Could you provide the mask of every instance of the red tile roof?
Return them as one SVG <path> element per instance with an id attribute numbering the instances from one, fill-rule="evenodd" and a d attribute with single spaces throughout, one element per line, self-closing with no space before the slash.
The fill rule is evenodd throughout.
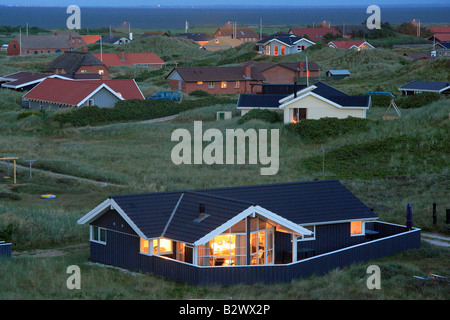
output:
<path id="1" fill-rule="evenodd" d="M 165 63 L 161 58 L 154 53 L 150 52 L 132 53 L 128 53 L 121 52 L 117 53 L 102 53 L 104 54 L 97 53 L 93 53 L 96 58 L 103 61 L 103 63 L 109 67 L 114 66 L 128 65 L 143 64 L 151 64 L 160 65 Z"/>
<path id="2" fill-rule="evenodd" d="M 69 105 L 76 106 L 80 104 L 84 100 L 98 89 L 104 84 L 114 91 L 114 93 L 126 100 L 131 99 L 138 99 L 142 100 L 145 99 L 133 79 L 100 80 L 67 80 L 56 78 L 47 78 L 23 96 L 24 99 L 37 100 Z"/>
<path id="3" fill-rule="evenodd" d="M 427 39 L 433 41 L 433 37 L 434 38 L 439 42 L 450 42 L 450 33 L 437 33 Z"/>
<path id="4" fill-rule="evenodd" d="M 450 33 L 450 26 L 432 26 L 428 28 L 431 32 L 436 33 Z"/>
<path id="5" fill-rule="evenodd" d="M 334 28 L 291 28 L 289 32 L 290 33 L 295 35 L 299 37 L 304 37 L 306 34 L 311 41 L 315 41 L 322 40 L 327 33 L 333 33 L 331 34 L 336 35 L 340 34 L 338 30 Z"/>
<path id="6" fill-rule="evenodd" d="M 366 41 L 362 40 L 355 40 L 351 41 L 332 41 L 328 43 L 328 45 L 332 44 L 336 47 L 342 49 L 349 49 L 354 46 L 359 47 L 365 43 L 367 43 Z M 370 43 L 369 46 L 371 46 Z"/>
<path id="7" fill-rule="evenodd" d="M 88 44 L 94 43 L 100 40 L 100 35 L 81 35 L 81 38 Z"/>

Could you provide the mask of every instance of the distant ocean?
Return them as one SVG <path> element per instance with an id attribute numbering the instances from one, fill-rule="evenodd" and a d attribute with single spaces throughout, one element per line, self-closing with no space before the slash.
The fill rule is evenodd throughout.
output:
<path id="1" fill-rule="evenodd" d="M 198 8 L 97 8 L 90 7 L 86 8 L 81 7 L 81 28 L 108 27 L 125 27 L 124 21 L 130 22 L 132 28 L 155 29 L 184 29 L 186 20 L 190 27 L 201 25 L 222 25 L 230 21 L 235 21 L 240 24 L 259 26 L 261 20 L 264 25 L 280 25 L 317 24 L 325 20 L 330 21 L 332 25 L 347 24 L 360 24 L 369 17 L 365 7 L 356 8 L 352 7 L 327 8 L 323 7 L 311 8 Z M 11 7 L 1 6 L 0 11 L 0 25 L 8 25 L 12 26 L 25 25 L 47 28 L 65 28 L 67 19 L 70 15 L 66 13 L 66 7 Z M 450 6 L 442 7 L 381 7 L 381 20 L 393 24 L 405 22 L 415 19 L 420 19 L 422 23 L 450 23 Z"/>

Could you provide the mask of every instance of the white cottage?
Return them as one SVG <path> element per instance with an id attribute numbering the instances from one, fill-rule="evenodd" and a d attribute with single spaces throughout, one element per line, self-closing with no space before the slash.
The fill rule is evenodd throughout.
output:
<path id="1" fill-rule="evenodd" d="M 279 109 L 284 110 L 284 123 L 295 123 L 305 119 L 318 119 L 328 117 L 340 118 L 341 119 L 349 117 L 366 118 L 366 112 L 372 102 L 370 96 L 350 96 L 345 93 L 330 86 L 322 82 L 318 82 L 313 85 L 307 87 L 280 100 Z"/>
<path id="2" fill-rule="evenodd" d="M 266 55 L 275 56 L 285 55 L 303 52 L 307 48 L 315 44 L 315 43 L 305 38 L 298 37 L 294 35 L 273 35 L 257 42 L 257 44 L 259 47 L 259 52 Z"/>

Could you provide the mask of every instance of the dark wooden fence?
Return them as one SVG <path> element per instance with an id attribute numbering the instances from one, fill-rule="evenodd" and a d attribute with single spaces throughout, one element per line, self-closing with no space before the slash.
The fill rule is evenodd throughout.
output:
<path id="1" fill-rule="evenodd" d="M 205 267 L 196 266 L 189 264 L 158 256 L 151 257 L 151 261 L 146 259 L 146 264 L 150 262 L 151 266 L 144 269 L 150 270 L 153 274 L 194 285 L 227 285 L 259 283 L 267 284 L 285 282 L 289 282 L 297 278 L 307 277 L 315 274 L 322 275 L 332 270 L 353 264 L 377 259 L 406 250 L 420 247 L 420 229 L 406 230 L 407 227 L 380 222 L 367 223 L 368 228 L 378 232 L 378 236 L 373 240 L 291 263 L 287 264 L 278 264 L 262 266 Z"/>

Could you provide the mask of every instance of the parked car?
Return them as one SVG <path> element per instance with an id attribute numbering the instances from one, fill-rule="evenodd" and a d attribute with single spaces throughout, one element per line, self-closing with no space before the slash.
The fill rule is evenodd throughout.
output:
<path id="1" fill-rule="evenodd" d="M 150 100 L 155 99 L 172 100 L 176 101 L 180 101 L 181 97 L 178 91 L 156 91 L 158 92 L 154 92 L 148 99 Z"/>

